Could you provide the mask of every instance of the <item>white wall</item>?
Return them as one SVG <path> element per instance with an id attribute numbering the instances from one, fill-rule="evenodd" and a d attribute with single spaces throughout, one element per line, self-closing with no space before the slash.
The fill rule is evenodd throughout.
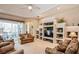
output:
<path id="1" fill-rule="evenodd" d="M 68 26 L 69 25 L 74 25 L 72 24 L 76 25 L 79 24 L 79 8 L 75 8 L 77 9 L 71 9 L 67 11 L 61 12 L 63 13 L 59 13 L 55 15 L 54 16 L 54 17 L 59 18 L 64 18 Z"/>
<path id="2" fill-rule="evenodd" d="M 33 35 L 35 36 L 36 30 L 38 29 L 39 21 L 37 20 L 32 19 L 32 20 L 26 22 L 27 26 L 27 31 Z M 33 28 L 32 29 L 32 27 L 33 27 Z"/>
<path id="3" fill-rule="evenodd" d="M 79 24 L 79 8 L 72 8 L 74 9 L 69 9 L 62 12 L 59 12 L 55 14 L 51 14 L 51 15 L 47 17 L 53 16 L 51 17 L 60 18 L 64 18 L 64 20 L 65 20 L 67 25 L 74 25 L 72 24 L 77 25 Z M 27 21 L 31 24 L 29 26 L 31 27 L 33 24 L 33 29 L 32 32 L 33 30 L 33 35 L 35 35 L 35 32 L 38 27 L 39 29 L 39 23 L 43 22 L 42 19 L 39 21 L 35 20 Z M 31 33 L 32 33 L 30 29 L 29 29 Z M 51 12 L 53 12 L 52 10 Z M 45 18 L 47 18 L 46 16 Z M 60 10 L 61 10 L 61 9 L 60 8 Z M 49 21 L 50 21 L 50 20 L 49 19 Z M 26 21 L 26 23 L 27 23 L 27 22 Z"/>

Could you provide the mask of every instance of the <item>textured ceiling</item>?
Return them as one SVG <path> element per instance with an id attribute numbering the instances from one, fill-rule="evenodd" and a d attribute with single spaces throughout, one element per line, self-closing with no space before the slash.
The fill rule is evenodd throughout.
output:
<path id="1" fill-rule="evenodd" d="M 57 5 L 49 4 L 33 4 L 33 10 L 32 11 L 28 10 L 27 6 L 29 5 L 27 4 L 1 4 L 0 7 L 0 12 L 6 13 L 19 16 L 23 17 L 27 17 L 25 18 L 29 17 L 33 17 L 37 16 L 51 8 L 55 7 Z"/>
<path id="2" fill-rule="evenodd" d="M 79 5 L 75 5 L 77 4 L 74 5 L 70 4 L 68 5 L 69 4 L 65 5 L 58 4 L 60 5 L 54 4 L 32 4 L 33 8 L 33 10 L 32 11 L 28 10 L 27 6 L 29 5 L 27 4 L 0 4 L 0 12 L 3 13 L 9 14 L 22 17 L 26 18 L 30 18 L 37 17 L 37 16 L 44 17 L 50 15 L 54 15 L 60 12 L 74 8 L 79 8 Z M 57 8 L 60 8 L 58 11 Z"/>

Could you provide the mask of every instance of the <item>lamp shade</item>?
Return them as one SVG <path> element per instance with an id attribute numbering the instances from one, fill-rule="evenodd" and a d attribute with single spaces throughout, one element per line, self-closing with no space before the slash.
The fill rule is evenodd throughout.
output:
<path id="1" fill-rule="evenodd" d="M 71 32 L 69 36 L 72 37 L 77 37 L 76 33 L 75 32 Z"/>

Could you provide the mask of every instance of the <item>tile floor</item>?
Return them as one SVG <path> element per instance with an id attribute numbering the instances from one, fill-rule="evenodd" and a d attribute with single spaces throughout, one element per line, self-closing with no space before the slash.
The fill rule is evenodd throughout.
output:
<path id="1" fill-rule="evenodd" d="M 45 48 L 47 47 L 51 47 L 52 48 L 56 46 L 58 44 L 51 43 L 47 41 L 44 41 L 39 39 L 35 39 L 34 42 L 28 43 L 22 45 L 18 45 L 19 47 L 17 48 L 22 49 L 24 49 L 24 53 L 27 54 L 45 54 Z"/>

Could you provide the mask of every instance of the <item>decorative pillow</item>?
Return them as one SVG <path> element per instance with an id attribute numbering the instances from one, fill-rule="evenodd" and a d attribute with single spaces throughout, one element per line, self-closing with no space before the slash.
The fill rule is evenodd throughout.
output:
<path id="1" fill-rule="evenodd" d="M 66 38 L 62 44 L 57 46 L 57 50 L 62 52 L 66 52 L 65 51 L 67 47 L 70 42 L 70 40 L 66 40 Z"/>
<path id="2" fill-rule="evenodd" d="M 23 35 L 19 38 L 22 39 L 26 38 L 25 37 L 25 35 Z"/>
<path id="3" fill-rule="evenodd" d="M 71 41 L 67 48 L 65 52 L 67 54 L 72 54 L 77 53 L 78 49 L 78 40 L 76 39 L 75 39 L 71 40 Z"/>
<path id="4" fill-rule="evenodd" d="M 28 35 L 27 33 L 27 37 L 31 37 L 33 36 L 29 33 Z"/>
<path id="5" fill-rule="evenodd" d="M 25 35 L 25 39 L 27 39 L 27 35 Z"/>

